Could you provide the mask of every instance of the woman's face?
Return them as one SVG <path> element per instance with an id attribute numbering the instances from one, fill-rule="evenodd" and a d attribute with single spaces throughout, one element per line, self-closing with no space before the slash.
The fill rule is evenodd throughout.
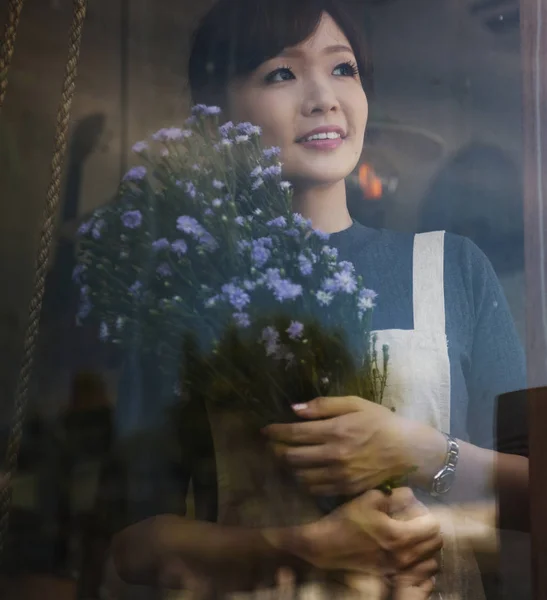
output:
<path id="1" fill-rule="evenodd" d="M 355 167 L 361 155 L 369 105 L 357 71 L 356 60 L 347 38 L 332 18 L 325 12 L 314 35 L 296 47 L 285 49 L 281 55 L 264 63 L 252 74 L 231 83 L 228 90 L 228 111 L 232 121 L 249 121 L 262 127 L 265 146 L 280 146 L 284 177 L 298 188 L 335 183 L 349 175 Z"/>

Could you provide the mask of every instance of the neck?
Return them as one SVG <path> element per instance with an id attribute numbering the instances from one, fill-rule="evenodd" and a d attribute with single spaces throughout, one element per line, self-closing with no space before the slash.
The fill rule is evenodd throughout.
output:
<path id="1" fill-rule="evenodd" d="M 295 186 L 293 198 L 293 209 L 312 221 L 312 227 L 326 233 L 333 233 L 341 231 L 351 226 L 352 220 L 347 207 L 345 181 L 342 180 L 334 184 L 322 186 L 306 187 L 299 188 Z"/>

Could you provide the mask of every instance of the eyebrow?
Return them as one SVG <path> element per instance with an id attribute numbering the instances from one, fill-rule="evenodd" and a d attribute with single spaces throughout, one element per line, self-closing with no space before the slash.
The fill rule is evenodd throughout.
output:
<path id="1" fill-rule="evenodd" d="M 332 45 L 323 49 L 322 52 L 324 54 L 333 54 L 343 52 L 345 52 L 353 54 L 353 49 L 346 45 Z M 302 56 L 305 52 L 299 49 L 295 48 L 294 49 L 284 50 L 281 54 L 281 56 L 293 56 L 297 57 Z"/>

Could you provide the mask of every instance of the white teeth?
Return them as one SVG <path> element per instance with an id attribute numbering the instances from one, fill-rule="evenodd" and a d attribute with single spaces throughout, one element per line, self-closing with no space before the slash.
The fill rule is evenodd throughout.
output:
<path id="1" fill-rule="evenodd" d="M 320 140 L 329 139 L 338 139 L 341 137 L 340 133 L 334 132 L 329 132 L 327 133 L 321 133 L 317 134 L 307 137 L 304 141 Z"/>

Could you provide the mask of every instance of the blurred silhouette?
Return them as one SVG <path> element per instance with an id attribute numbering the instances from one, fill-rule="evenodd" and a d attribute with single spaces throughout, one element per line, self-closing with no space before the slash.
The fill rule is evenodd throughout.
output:
<path id="1" fill-rule="evenodd" d="M 513 160 L 498 147 L 478 142 L 474 142 L 462 148 L 448 162 L 433 181 L 424 198 L 419 225 L 420 231 L 444 230 L 470 238 L 490 259 L 498 275 L 522 270 L 524 262 L 524 236 L 521 175 Z"/>

